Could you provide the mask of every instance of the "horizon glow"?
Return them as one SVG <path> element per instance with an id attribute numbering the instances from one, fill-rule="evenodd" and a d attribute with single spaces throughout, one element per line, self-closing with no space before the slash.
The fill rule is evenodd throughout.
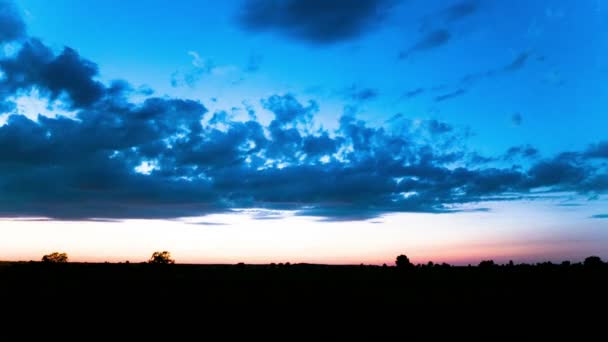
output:
<path id="1" fill-rule="evenodd" d="M 296 216 L 288 212 L 275 213 L 260 209 L 249 209 L 233 214 L 218 214 L 174 220 L 128 220 L 116 222 L 90 221 L 40 221 L 34 218 L 22 219 L 5 219 L 0 222 L 0 235 L 4 237 L 0 242 L 0 260 L 37 261 L 43 255 L 55 251 L 67 251 L 71 261 L 84 262 L 144 262 L 154 251 L 169 250 L 178 263 L 233 264 L 240 262 L 258 264 L 287 262 L 296 263 L 393 265 L 396 255 L 406 253 L 414 263 L 441 262 L 457 265 L 476 264 L 488 258 L 503 264 L 511 260 L 517 263 L 546 261 L 559 262 L 564 260 L 581 261 L 592 254 L 607 258 L 605 245 L 608 241 L 608 224 L 607 220 L 587 219 L 588 225 L 574 226 L 568 221 L 587 213 L 583 210 L 557 211 L 553 217 L 545 217 L 541 208 L 556 205 L 537 201 L 522 203 L 489 203 L 492 212 L 467 212 L 456 214 L 428 214 L 418 213 L 392 214 L 371 221 L 317 222 L 318 218 Z M 271 214 L 274 218 L 266 219 L 254 218 L 261 213 Z M 530 233 L 529 220 L 535 221 L 535 229 Z"/>

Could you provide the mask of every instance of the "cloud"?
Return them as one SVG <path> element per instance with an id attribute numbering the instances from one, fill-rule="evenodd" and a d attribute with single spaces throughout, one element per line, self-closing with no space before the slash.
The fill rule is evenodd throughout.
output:
<path id="1" fill-rule="evenodd" d="M 539 157 L 540 154 L 538 150 L 532 146 L 528 145 L 521 146 L 515 146 L 508 149 L 503 158 L 506 160 L 512 160 L 516 158 L 520 158 L 531 159 Z"/>
<path id="2" fill-rule="evenodd" d="M 76 51 L 68 47 L 64 48 L 61 54 L 56 55 L 47 47 L 38 40 L 30 39 L 25 43 L 15 57 L 0 60 L 0 67 L 5 75 L 0 82 L 1 93 L 13 93 L 30 90 L 35 87 L 49 95 L 54 100 L 66 94 L 73 108 L 85 107 L 97 101 L 103 96 L 105 89 L 102 84 L 94 79 L 98 74 L 98 69 L 96 64 L 80 57 Z"/>
<path id="3" fill-rule="evenodd" d="M 584 183 L 593 181 L 593 177 L 589 176 L 595 173 L 591 170 L 591 166 L 584 163 L 579 160 L 576 155 L 570 154 L 561 154 L 552 159 L 542 160 L 532 166 L 528 171 L 528 178 L 526 181 L 526 186 L 532 188 L 548 187 L 558 185 L 563 190 L 570 190 L 578 187 Z"/>
<path id="4" fill-rule="evenodd" d="M 197 51 L 188 51 L 188 55 L 192 58 L 191 63 L 191 67 L 185 71 L 176 71 L 171 74 L 171 80 L 170 82 L 172 87 L 176 87 L 187 86 L 193 89 L 203 76 L 211 74 L 216 67 L 215 63 L 213 61 L 202 58 Z"/>
<path id="5" fill-rule="evenodd" d="M 510 72 L 518 70 L 524 67 L 530 55 L 528 52 L 522 52 L 518 56 L 517 55 L 513 61 L 503 67 L 503 71 L 508 72 Z"/>
<path id="6" fill-rule="evenodd" d="M 175 71 L 171 74 L 170 81 L 171 86 L 175 88 L 185 86 L 192 88 L 196 87 L 201 78 L 205 75 L 205 71 L 202 69 L 194 68 L 185 72 Z"/>
<path id="7" fill-rule="evenodd" d="M 411 54 L 423 51 L 431 50 L 439 47 L 448 43 L 451 38 L 451 35 L 449 31 L 445 29 L 437 29 L 439 30 L 432 31 L 428 33 L 415 43 L 408 49 L 400 53 L 399 58 L 402 59 L 408 58 Z"/>
<path id="8" fill-rule="evenodd" d="M 26 33 L 26 28 L 24 23 L 22 19 L 14 5 L 10 1 L 4 0 L 0 0 L 0 44 L 24 38 Z"/>
<path id="9" fill-rule="evenodd" d="M 198 222 L 186 222 L 186 223 L 194 225 L 212 226 L 224 226 L 228 225 L 227 223 L 211 222 L 205 221 L 202 221 Z"/>
<path id="10" fill-rule="evenodd" d="M 451 88 L 455 90 L 446 94 L 441 94 L 433 99 L 437 102 L 454 97 L 448 95 L 463 95 L 468 90 L 464 89 L 470 87 L 481 81 L 509 74 L 509 73 L 516 72 L 524 67 L 531 54 L 528 52 L 522 52 L 509 62 L 501 66 L 479 72 L 470 73 L 465 75 L 458 80 L 452 83 L 442 84 L 430 87 L 420 87 L 411 90 L 403 94 L 400 99 L 407 99 L 422 95 L 428 92 L 439 92 Z M 521 124 L 522 116 L 518 113 L 512 116 L 513 123 L 517 126 Z M 402 53 L 402 57 L 408 54 L 406 53 Z"/>
<path id="11" fill-rule="evenodd" d="M 447 100 L 464 95 L 465 93 L 466 95 L 466 90 L 461 88 L 454 91 L 436 96 L 434 99 L 435 102 L 441 102 Z"/>
<path id="12" fill-rule="evenodd" d="M 172 87 L 176 87 L 187 86 L 191 88 L 196 87 L 197 83 L 206 75 L 225 75 L 238 70 L 236 67 L 229 65 L 218 66 L 213 60 L 201 57 L 199 53 L 195 51 L 188 51 L 188 54 L 191 58 L 191 67 L 188 69 L 175 71 L 171 74 L 170 83 Z"/>
<path id="13" fill-rule="evenodd" d="M 283 1 L 267 0 L 253 0 L 244 2 L 241 11 L 238 16 L 238 21 L 241 27 L 252 32 L 275 32 L 281 35 L 316 44 L 330 44 L 357 38 L 375 29 L 381 24 L 393 2 L 388 0 L 361 0 L 357 1 L 341 0 L 328 1 L 322 0 L 287 0 Z"/>
<path id="14" fill-rule="evenodd" d="M 345 99 L 360 102 L 376 99 L 379 95 L 378 90 L 373 88 L 361 88 L 354 84 L 351 86 L 346 88 L 340 92 Z"/>
<path id="15" fill-rule="evenodd" d="M 261 102 L 275 117 L 266 127 L 254 120 L 236 122 L 219 112 L 211 114 L 198 102 L 178 99 L 150 98 L 138 105 L 105 98 L 91 107 L 81 110 L 76 119 L 39 117 L 37 121 L 13 114 L 6 125 L 0 127 L 0 144 L 5 147 L 0 155 L 1 216 L 41 216 L 64 219 L 196 216 L 236 208 L 296 209 L 299 215 L 321 216 L 328 220 L 350 220 L 371 218 L 386 212 L 405 211 L 444 212 L 453 210 L 451 205 L 515 196 L 519 198 L 535 188 L 548 187 L 558 190 L 588 192 L 602 189 L 602 170 L 588 167 L 577 154 L 541 160 L 526 171 L 508 168 L 450 167 L 455 162 L 465 162 L 463 155 L 449 150 L 460 148 L 453 143 L 461 133 L 449 124 L 433 120 L 415 123 L 398 116 L 386 127 L 373 127 L 349 114 L 343 115 L 336 130 L 304 130 L 297 125 L 313 120 L 318 107 L 313 101 L 302 105 L 293 94 L 271 96 Z M 156 167 L 143 174 L 136 171 L 138 166 L 152 161 Z"/>
<path id="16" fill-rule="evenodd" d="M 443 134 L 448 133 L 454 130 L 454 127 L 444 122 L 443 122 L 433 119 L 428 121 L 428 129 L 431 134 Z"/>
<path id="17" fill-rule="evenodd" d="M 442 46 L 448 43 L 453 37 L 452 31 L 455 23 L 475 14 L 479 8 L 479 1 L 475 0 L 468 0 L 456 3 L 441 9 L 423 17 L 419 31 L 424 34 L 421 38 L 406 50 L 400 52 L 399 59 L 406 59 L 414 53 L 431 50 Z"/>
<path id="18" fill-rule="evenodd" d="M 200 101 L 146 95 L 141 101 L 133 102 L 129 97 L 137 90 L 127 82 L 119 80 L 106 85 L 96 80 L 98 67 L 67 46 L 58 56 L 40 41 L 28 38 L 15 56 L 0 60 L 0 69 L 6 76 L 0 83 L 2 108 L 14 108 L 13 98 L 22 92 L 37 88 L 44 99 L 65 98 L 75 117 L 39 115 L 36 119 L 12 113 L 0 129 L 0 217 L 45 217 L 56 219 L 175 218 L 246 209 L 295 210 L 297 215 L 319 216 L 326 220 L 365 220 L 390 212 L 453 212 L 460 205 L 489 200 L 510 200 L 550 193 L 572 192 L 592 197 L 608 192 L 608 169 L 594 159 L 603 156 L 604 141 L 579 152 L 564 152 L 552 157 L 537 157 L 520 166 L 503 159 L 500 167 L 471 162 L 472 151 L 466 147 L 467 131 L 436 120 L 412 120 L 398 114 L 381 126 L 373 126 L 345 109 L 333 130 L 324 129 L 315 121 L 320 108 L 315 100 L 303 101 L 293 94 L 275 94 L 260 100 L 260 105 L 273 116 L 270 122 L 263 124 L 249 105 L 249 119 L 237 120 L 224 111 L 210 112 Z M 510 151 L 512 155 L 530 155 L 527 146 Z M 458 91 L 442 95 L 442 100 L 461 95 Z"/>
<path id="19" fill-rule="evenodd" d="M 426 89 L 425 88 L 421 88 L 419 87 L 405 92 L 401 97 L 403 99 L 408 99 L 416 97 L 425 93 L 426 91 Z"/>
<path id="20" fill-rule="evenodd" d="M 608 219 L 608 214 L 599 214 L 595 215 L 592 215 L 591 218 L 598 219 Z"/>
<path id="21" fill-rule="evenodd" d="M 521 126 L 522 122 L 523 122 L 523 118 L 521 114 L 520 113 L 516 113 L 511 116 L 511 122 L 516 126 Z"/>
<path id="22" fill-rule="evenodd" d="M 602 141 L 598 143 L 590 146 L 588 148 L 584 153 L 585 156 L 589 158 L 596 158 L 600 159 L 601 158 L 608 159 L 608 141 Z"/>
<path id="23" fill-rule="evenodd" d="M 482 80 L 486 79 L 490 79 L 499 76 L 518 71 L 524 67 L 526 63 L 529 58 L 530 54 L 529 52 L 521 52 L 512 60 L 508 63 L 500 67 L 496 68 L 489 69 L 481 72 L 471 73 L 464 76 L 460 79 L 460 83 L 469 85 L 470 86 Z"/>
<path id="24" fill-rule="evenodd" d="M 276 116 L 274 121 L 281 125 L 294 122 L 304 122 L 309 121 L 318 110 L 318 104 L 314 101 L 309 101 L 307 106 L 302 105 L 295 97 L 293 94 L 288 94 L 284 95 L 274 95 L 262 101 L 262 104 L 264 108 L 270 111 Z"/>
<path id="25" fill-rule="evenodd" d="M 439 12 L 439 14 L 444 20 L 448 22 L 452 22 L 460 20 L 473 14 L 477 12 L 479 5 L 478 1 L 463 1 L 450 6 L 446 8 Z"/>
<path id="26" fill-rule="evenodd" d="M 374 89 L 370 88 L 365 88 L 353 93 L 351 98 L 356 100 L 363 101 L 373 99 L 377 97 L 378 95 L 378 91 Z"/>
<path id="27" fill-rule="evenodd" d="M 465 0 L 433 12 L 423 17 L 420 24 L 419 32 L 427 32 L 434 29 L 452 26 L 458 22 L 477 13 L 480 7 L 480 4 L 478 0 Z"/>

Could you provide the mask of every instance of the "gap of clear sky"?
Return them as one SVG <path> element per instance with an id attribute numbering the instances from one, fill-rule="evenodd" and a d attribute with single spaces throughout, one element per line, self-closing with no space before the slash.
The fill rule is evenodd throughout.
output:
<path id="1" fill-rule="evenodd" d="M 144 260 L 155 250 L 170 250 L 179 262 L 249 262 L 388 263 L 403 252 L 416 262 L 476 263 L 484 258 L 505 261 L 579 260 L 593 254 L 608 258 L 608 52 L 608 5 L 601 0 L 569 1 L 496 1 L 466 0 L 446 1 L 348 0 L 149 1 L 0 0 L 0 260 L 31 260 L 55 250 L 67 251 L 73 261 Z"/>

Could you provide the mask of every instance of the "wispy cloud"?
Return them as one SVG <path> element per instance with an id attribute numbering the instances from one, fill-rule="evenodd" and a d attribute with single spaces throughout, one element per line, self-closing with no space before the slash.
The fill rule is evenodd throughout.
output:
<path id="1" fill-rule="evenodd" d="M 233 73 L 238 72 L 239 69 L 235 66 L 229 65 L 218 65 L 212 60 L 201 57 L 199 53 L 195 51 L 188 51 L 187 53 L 191 58 L 191 67 L 184 70 L 178 70 L 172 73 L 170 81 L 172 87 L 177 87 L 186 86 L 194 88 L 201 79 L 206 75 L 224 76 Z"/>
<path id="2" fill-rule="evenodd" d="M 413 54 L 418 52 L 431 50 L 439 47 L 448 43 L 451 37 L 450 32 L 444 29 L 440 29 L 428 33 L 420 39 L 414 43 L 411 47 L 404 51 L 399 54 L 399 59 L 405 59 Z"/>
<path id="3" fill-rule="evenodd" d="M 435 102 L 440 102 L 455 98 L 463 95 L 466 94 L 466 90 L 461 88 L 454 91 L 436 96 L 434 99 Z"/>

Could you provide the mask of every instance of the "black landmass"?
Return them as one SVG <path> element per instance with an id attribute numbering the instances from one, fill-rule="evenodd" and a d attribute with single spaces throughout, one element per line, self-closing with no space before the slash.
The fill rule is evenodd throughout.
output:
<path id="1" fill-rule="evenodd" d="M 55 328 L 47 332 L 73 333 L 85 339 L 104 336 L 103 340 L 122 340 L 130 336 L 172 336 L 166 341 L 197 340 L 217 340 L 209 336 L 220 336 L 222 340 L 243 337 L 248 341 L 271 336 L 287 341 L 305 338 L 311 340 L 357 338 L 375 339 L 394 336 L 425 340 L 448 336 L 496 338 L 508 336 L 519 340 L 535 336 L 545 337 L 574 333 L 577 340 L 585 340 L 585 334 L 605 328 L 608 299 L 608 263 L 497 265 L 489 261 L 473 267 L 459 267 L 433 264 L 403 267 L 379 266 L 336 266 L 307 264 L 235 265 L 165 265 L 126 263 L 115 264 L 18 262 L 0 264 L 0 299 L 4 328 L 11 327 L 6 318 L 29 325 L 19 333 L 24 341 L 30 333 L 39 332 L 32 320 L 43 321 Z"/>

